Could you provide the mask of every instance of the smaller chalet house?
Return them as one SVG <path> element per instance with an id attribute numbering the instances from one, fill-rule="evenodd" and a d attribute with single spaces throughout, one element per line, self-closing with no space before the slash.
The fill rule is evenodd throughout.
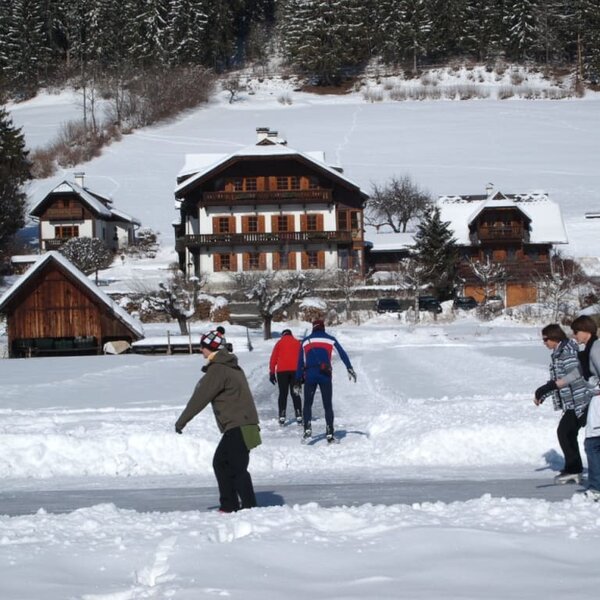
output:
<path id="1" fill-rule="evenodd" d="M 144 337 L 142 325 L 111 299 L 69 261 L 57 251 L 49 251 L 38 259 L 0 298 L 0 312 L 7 316 L 7 329 L 10 357 L 25 357 L 34 355 L 79 354 L 101 354 L 104 343 L 114 341 L 123 341 L 129 344 Z"/>
<path id="2" fill-rule="evenodd" d="M 276 270 L 300 270 L 342 268 L 364 269 L 363 206 L 368 196 L 339 169 L 328 165 L 322 152 L 301 152 L 287 147 L 284 141 L 267 128 L 258 128 L 258 143 L 228 155 L 211 154 L 187 156 L 185 165 L 178 177 L 175 196 L 180 215 L 175 227 L 176 248 L 181 269 L 189 275 L 206 274 L 214 282 L 226 282 L 230 272 Z"/>
<path id="3" fill-rule="evenodd" d="M 74 181 L 64 181 L 54 188 L 39 202 L 31 210 L 30 215 L 39 220 L 39 230 L 40 248 L 42 252 L 59 248 L 66 240 L 76 237 L 98 238 L 104 242 L 108 248 L 116 252 L 134 242 L 135 236 L 135 228 L 140 226 L 140 221 L 112 207 L 112 200 L 105 197 L 84 187 L 83 173 L 76 173 Z"/>
<path id="4" fill-rule="evenodd" d="M 559 206 L 543 192 L 523 194 L 505 194 L 491 190 L 488 195 L 446 196 L 438 198 L 437 204 L 440 209 L 442 221 L 448 221 L 461 250 L 461 260 L 459 266 L 459 275 L 464 282 L 464 294 L 473 296 L 480 302 L 484 294 L 481 283 L 474 275 L 468 261 L 490 261 L 502 264 L 507 272 L 505 281 L 496 285 L 495 293 L 503 296 L 506 307 L 537 301 L 536 276 L 550 273 L 551 251 L 554 245 L 568 243 L 564 224 Z"/>

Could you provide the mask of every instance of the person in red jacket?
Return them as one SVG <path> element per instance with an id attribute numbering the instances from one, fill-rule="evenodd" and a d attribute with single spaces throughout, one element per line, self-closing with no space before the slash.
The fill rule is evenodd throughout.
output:
<path id="1" fill-rule="evenodd" d="M 286 421 L 286 413 L 288 392 L 290 393 L 293 402 L 296 422 L 300 425 L 302 424 L 301 396 L 294 390 L 295 376 L 296 368 L 301 347 L 301 342 L 294 337 L 290 329 L 284 329 L 280 339 L 275 345 L 271 354 L 269 368 L 269 379 L 273 385 L 278 384 L 279 388 L 278 406 L 279 412 L 279 424 L 283 426 Z"/>

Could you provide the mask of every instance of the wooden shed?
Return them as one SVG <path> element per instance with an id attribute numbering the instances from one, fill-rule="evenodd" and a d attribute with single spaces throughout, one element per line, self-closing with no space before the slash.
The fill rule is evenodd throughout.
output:
<path id="1" fill-rule="evenodd" d="M 105 342 L 121 340 L 131 343 L 144 337 L 142 325 L 98 288 L 95 284 L 60 253 L 52 251 L 43 255 L 0 299 L 0 312 L 7 316 L 7 329 L 10 357 L 20 357 L 50 355 L 100 354 Z"/>

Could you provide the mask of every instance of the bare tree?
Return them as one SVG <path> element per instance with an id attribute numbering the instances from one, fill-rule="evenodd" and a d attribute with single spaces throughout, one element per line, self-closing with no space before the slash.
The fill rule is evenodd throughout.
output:
<path id="1" fill-rule="evenodd" d="M 551 260 L 551 272 L 548 274 L 540 274 L 535 279 L 538 288 L 539 300 L 544 306 L 552 312 L 551 321 L 558 322 L 559 318 L 567 316 L 569 312 L 569 307 L 568 298 L 573 295 L 577 286 L 583 283 L 585 278 L 579 265 L 573 260 L 562 257 L 560 253 L 556 253 Z"/>
<path id="2" fill-rule="evenodd" d="M 398 262 L 397 268 L 393 273 L 393 278 L 399 290 L 408 290 L 413 304 L 413 308 L 415 316 L 415 321 L 418 322 L 419 318 L 419 296 L 423 285 L 423 281 L 427 279 L 427 274 L 423 265 L 420 261 L 415 258 L 410 258 Z"/>
<path id="3" fill-rule="evenodd" d="M 363 282 L 362 272 L 356 269 L 344 269 L 339 268 L 330 270 L 327 275 L 330 283 L 336 290 L 342 294 L 344 301 L 346 319 L 351 318 L 351 300 L 356 290 Z"/>
<path id="4" fill-rule="evenodd" d="M 506 269 L 502 264 L 491 261 L 489 257 L 486 257 L 486 261 L 482 261 L 469 259 L 468 262 L 474 275 L 481 284 L 483 295 L 483 303 L 479 311 L 480 315 L 486 318 L 491 318 L 492 312 L 491 308 L 488 304 L 488 300 L 495 290 L 496 285 L 506 280 Z"/>
<path id="5" fill-rule="evenodd" d="M 314 282 L 311 275 L 300 272 L 293 272 L 287 273 L 269 271 L 257 273 L 238 272 L 232 276 L 237 286 L 245 295 L 248 299 L 256 301 L 259 314 L 263 321 L 264 340 L 271 339 L 271 324 L 275 314 L 288 308 L 297 300 L 306 296 L 313 290 Z"/>
<path id="6" fill-rule="evenodd" d="M 159 290 L 152 292 L 146 291 L 146 298 L 149 305 L 152 309 L 166 314 L 177 321 L 182 335 L 188 335 L 188 323 L 195 313 L 197 308 L 199 292 L 207 281 L 205 277 L 191 277 L 187 280 L 181 271 L 176 270 L 173 275 L 168 281 L 159 283 Z"/>
<path id="7" fill-rule="evenodd" d="M 372 185 L 371 196 L 367 203 L 367 208 L 365 220 L 368 224 L 376 227 L 389 226 L 395 233 L 405 232 L 410 221 L 421 216 L 432 202 L 431 196 L 413 183 L 409 176 L 405 175 L 400 178 L 393 177 L 383 186 Z"/>
<path id="8" fill-rule="evenodd" d="M 229 103 L 232 104 L 238 94 L 240 89 L 240 85 L 239 78 L 232 76 L 225 80 L 222 85 L 224 90 L 226 90 L 230 95 L 229 99 Z"/>

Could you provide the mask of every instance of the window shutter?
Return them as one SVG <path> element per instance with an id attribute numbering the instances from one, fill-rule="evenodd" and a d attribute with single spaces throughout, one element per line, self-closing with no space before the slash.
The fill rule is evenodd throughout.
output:
<path id="1" fill-rule="evenodd" d="M 259 215 L 258 218 L 258 232 L 260 233 L 264 233 L 265 231 L 265 219 L 264 215 Z"/>
<path id="2" fill-rule="evenodd" d="M 307 252 L 303 251 L 302 253 L 301 251 L 301 260 L 302 270 L 307 270 L 308 268 L 308 256 Z"/>
<path id="3" fill-rule="evenodd" d="M 324 229 L 324 215 L 322 214 L 317 214 L 317 230 L 319 231 L 323 231 Z"/>
<path id="4" fill-rule="evenodd" d="M 218 217 L 214 217 L 212 218 L 213 228 L 213 234 L 217 234 L 220 233 L 219 228 L 219 219 Z"/>
<path id="5" fill-rule="evenodd" d="M 305 214 L 301 214 L 300 217 L 300 231 L 304 232 L 307 231 L 307 215 Z"/>
<path id="6" fill-rule="evenodd" d="M 220 254 L 214 254 L 213 257 L 213 266 L 214 272 L 220 272 L 221 270 L 221 258 Z"/>
<path id="7" fill-rule="evenodd" d="M 273 252 L 272 255 L 272 267 L 274 271 L 279 270 L 280 268 L 280 252 Z"/>
<path id="8" fill-rule="evenodd" d="M 289 270 L 295 270 L 296 268 L 296 252 L 290 252 L 288 256 L 288 266 Z"/>
<path id="9" fill-rule="evenodd" d="M 231 253 L 231 272 L 236 272 L 237 270 L 237 254 L 233 253 Z"/>
<path id="10" fill-rule="evenodd" d="M 241 220 L 242 224 L 242 233 L 248 233 L 249 231 L 249 217 L 247 216 L 242 216 Z"/>
<path id="11" fill-rule="evenodd" d="M 325 256 L 324 251 L 319 251 L 317 254 L 317 265 L 318 269 L 324 269 L 325 267 Z"/>
<path id="12" fill-rule="evenodd" d="M 259 270 L 263 271 L 266 270 L 266 253 L 260 253 L 259 256 Z"/>
<path id="13" fill-rule="evenodd" d="M 295 222 L 294 215 L 288 215 L 287 218 L 287 230 L 290 232 L 294 232 L 295 228 L 294 224 Z"/>
<path id="14" fill-rule="evenodd" d="M 271 218 L 271 230 L 274 234 L 275 233 L 279 232 L 278 223 L 278 216 L 276 215 L 272 215 Z"/>
<path id="15" fill-rule="evenodd" d="M 242 263 L 242 267 L 243 271 L 248 271 L 249 269 L 249 253 L 243 253 L 242 257 L 243 262 Z"/>
<path id="16" fill-rule="evenodd" d="M 236 233 L 236 221 L 234 216 L 230 216 L 229 219 L 229 233 Z"/>

